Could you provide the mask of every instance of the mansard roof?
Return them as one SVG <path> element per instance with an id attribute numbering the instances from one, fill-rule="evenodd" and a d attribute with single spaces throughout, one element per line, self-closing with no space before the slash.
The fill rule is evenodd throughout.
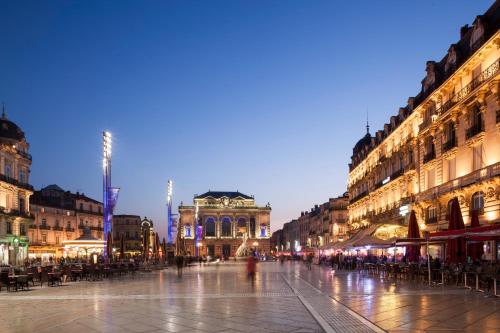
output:
<path id="1" fill-rule="evenodd" d="M 381 143 L 391 133 L 436 89 L 444 82 L 467 60 L 494 34 L 500 29 L 500 1 L 498 0 L 482 15 L 476 16 L 472 28 L 467 25 L 460 28 L 460 39 L 457 43 L 451 44 L 446 55 L 439 61 L 427 61 L 425 69 L 426 73 L 425 77 L 421 82 L 422 86 L 420 91 L 416 96 L 408 98 L 407 105 L 399 109 L 398 115 L 391 117 L 390 123 L 384 125 L 384 129 L 378 131 L 370 142 L 367 134 L 360 140 L 359 140 L 354 147 L 349 167 L 351 171 L 367 156 L 370 151 Z"/>
<path id="2" fill-rule="evenodd" d="M 231 199 L 237 198 L 239 197 L 245 199 L 253 199 L 253 197 L 244 194 L 239 192 L 240 191 L 210 191 L 209 189 L 209 191 L 201 195 L 199 195 L 195 196 L 195 199 L 202 199 L 211 197 L 212 198 L 219 199 L 225 197 L 227 197 Z"/>

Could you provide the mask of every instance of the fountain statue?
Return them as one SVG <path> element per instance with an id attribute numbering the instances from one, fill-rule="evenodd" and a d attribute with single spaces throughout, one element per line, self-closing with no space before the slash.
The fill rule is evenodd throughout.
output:
<path id="1" fill-rule="evenodd" d="M 247 244 L 247 233 L 244 233 L 243 236 L 243 242 L 238 248 L 235 255 L 237 257 L 246 257 L 250 254 L 250 250 Z"/>

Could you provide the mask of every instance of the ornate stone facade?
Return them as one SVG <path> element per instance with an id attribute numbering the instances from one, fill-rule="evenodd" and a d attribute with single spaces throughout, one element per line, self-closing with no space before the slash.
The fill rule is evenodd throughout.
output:
<path id="1" fill-rule="evenodd" d="M 349 221 L 351 228 L 356 229 L 374 223 L 405 224 L 405 218 L 410 209 L 416 210 L 421 228 L 430 231 L 447 227 L 448 201 L 458 196 L 467 225 L 471 209 L 479 209 L 481 224 L 500 222 L 500 100 L 499 96 L 500 82 L 500 6 L 497 1 L 485 14 L 477 17 L 472 27 L 462 26 L 460 40 L 449 48 L 448 54 L 439 62 L 429 61 L 426 65 L 426 76 L 422 82 L 422 91 L 415 97 L 410 97 L 407 106 L 400 108 L 398 115 L 391 117 L 389 123 L 373 137 L 368 133 L 354 146 L 349 176 L 348 187 L 350 196 Z"/>
<path id="2" fill-rule="evenodd" d="M 184 243 L 185 251 L 188 255 L 195 255 L 196 251 L 195 246 L 198 247 L 199 255 L 215 257 L 233 257 L 245 238 L 249 247 L 261 253 L 270 253 L 270 216 L 271 208 L 269 204 L 265 206 L 257 206 L 253 197 L 248 196 L 239 192 L 224 192 L 210 191 L 194 197 L 193 206 L 179 205 L 179 211 L 180 215 L 179 226 L 180 237 Z"/>
<path id="3" fill-rule="evenodd" d="M 28 247 L 28 239 L 27 232 L 29 224 L 32 222 L 33 218 L 30 212 L 29 199 L 33 192 L 33 188 L 29 183 L 30 168 L 32 161 L 31 155 L 28 153 L 29 145 L 22 130 L 14 123 L 6 118 L 5 109 L 0 119 L 0 264 L 5 264 L 18 265 L 22 264 L 27 257 Z"/>
<path id="4" fill-rule="evenodd" d="M 63 189 L 56 185 L 50 185 L 38 191 L 35 191 L 33 195 L 30 199 L 31 210 L 35 219 L 29 226 L 29 230 L 28 234 L 30 243 L 29 252 L 30 257 L 47 260 L 51 257 L 55 259 L 65 255 L 64 241 L 71 241 L 81 237 L 86 229 L 89 233 L 89 236 L 98 240 L 103 240 L 103 210 L 102 203 L 86 196 L 82 193 L 72 193 Z M 81 257 L 85 257 L 88 253 L 83 252 L 77 254 Z M 69 256 L 76 255 L 77 253 L 73 253 Z"/>

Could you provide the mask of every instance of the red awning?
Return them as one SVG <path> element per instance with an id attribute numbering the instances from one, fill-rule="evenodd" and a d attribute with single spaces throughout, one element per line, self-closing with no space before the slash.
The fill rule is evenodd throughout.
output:
<path id="1" fill-rule="evenodd" d="M 478 227 L 455 230 L 450 230 L 432 233 L 430 235 L 430 241 L 454 239 L 461 237 L 464 237 L 469 239 L 478 240 L 492 240 L 500 237 L 500 224 L 496 224 L 492 225 L 486 225 Z"/>

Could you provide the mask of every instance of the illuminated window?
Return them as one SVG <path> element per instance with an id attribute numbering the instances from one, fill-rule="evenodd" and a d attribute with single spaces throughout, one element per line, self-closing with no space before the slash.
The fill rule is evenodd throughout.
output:
<path id="1" fill-rule="evenodd" d="M 473 210 L 477 210 L 479 214 L 480 215 L 484 213 L 484 193 L 482 192 L 476 192 L 472 197 L 472 208 Z"/>
<path id="2" fill-rule="evenodd" d="M 215 219 L 211 217 L 210 217 L 206 219 L 205 224 L 205 236 L 210 237 L 215 237 L 216 235 Z"/>
<path id="3" fill-rule="evenodd" d="M 227 237 L 231 236 L 231 222 L 230 218 L 226 217 L 225 216 L 222 220 L 222 231 L 221 236 Z"/>
<path id="4" fill-rule="evenodd" d="M 473 170 L 477 170 L 482 168 L 483 167 L 482 148 L 482 144 L 479 144 L 479 145 L 472 147 L 473 153 Z"/>
<path id="5" fill-rule="evenodd" d="M 12 234 L 12 223 L 10 222 L 6 222 L 6 233 L 8 234 Z"/>
<path id="6" fill-rule="evenodd" d="M 437 223 L 437 218 L 438 216 L 437 211 L 437 207 L 433 206 L 431 206 L 427 208 L 426 215 L 427 215 L 426 222 L 428 224 Z"/>
<path id="7" fill-rule="evenodd" d="M 185 237 L 191 237 L 191 225 L 185 225 Z"/>
<path id="8" fill-rule="evenodd" d="M 262 224 L 261 223 L 260 230 L 260 237 L 266 237 L 267 233 L 267 230 L 266 225 Z"/>

